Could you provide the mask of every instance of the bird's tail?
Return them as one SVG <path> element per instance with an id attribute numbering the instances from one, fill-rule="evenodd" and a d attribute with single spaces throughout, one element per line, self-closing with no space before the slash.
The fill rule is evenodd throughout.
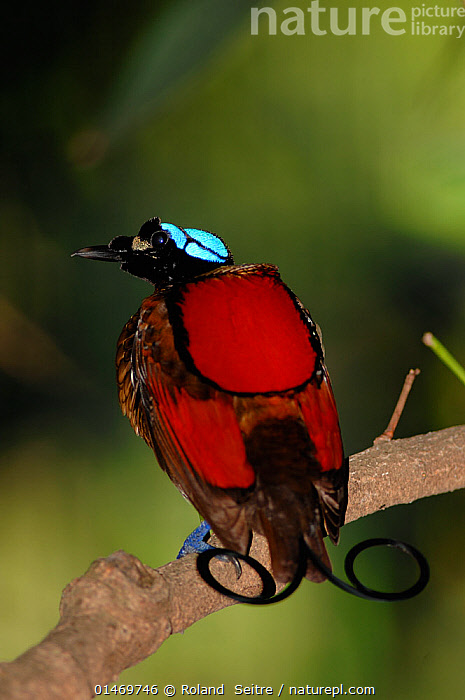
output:
<path id="1" fill-rule="evenodd" d="M 323 528 L 318 496 L 315 489 L 306 494 L 285 493 L 278 487 L 269 487 L 260 492 L 258 499 L 257 519 L 254 528 L 262 533 L 268 539 L 274 577 L 280 582 L 287 583 L 294 578 L 299 562 L 299 558 L 304 554 L 301 545 L 302 538 L 307 547 L 320 559 L 327 568 L 331 570 L 331 565 L 323 539 Z M 321 582 L 326 580 L 326 576 L 312 561 L 308 560 L 307 565 L 306 578 L 315 582 Z"/>

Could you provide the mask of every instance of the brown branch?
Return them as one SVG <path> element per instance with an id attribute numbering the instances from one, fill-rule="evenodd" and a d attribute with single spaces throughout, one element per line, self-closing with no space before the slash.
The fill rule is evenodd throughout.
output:
<path id="1" fill-rule="evenodd" d="M 5 700 L 71 698 L 81 700 L 93 697 L 95 684 L 103 685 L 115 681 L 122 670 L 136 664 L 154 652 L 172 634 L 183 630 L 209 614 L 235 603 L 217 593 L 202 581 L 196 571 L 195 556 L 191 555 L 156 569 L 144 565 L 136 557 L 121 551 L 94 562 L 86 574 L 70 583 L 63 593 L 60 609 L 61 618 L 57 626 L 42 642 L 11 662 L 0 664 L 0 696 Z M 407 439 L 379 443 L 350 459 L 349 506 L 346 523 L 393 505 L 409 503 L 417 499 L 465 487 L 465 425 Z M 260 586 L 253 573 L 245 571 L 237 585 L 232 566 L 216 562 L 211 567 L 228 587 L 240 585 L 240 591 L 246 595 L 258 595 Z M 260 537 L 255 537 L 251 555 L 269 566 L 266 542 Z"/>

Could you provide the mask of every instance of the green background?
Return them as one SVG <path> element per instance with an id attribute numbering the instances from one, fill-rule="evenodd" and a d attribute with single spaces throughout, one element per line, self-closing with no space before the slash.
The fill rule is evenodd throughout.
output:
<path id="1" fill-rule="evenodd" d="M 370 36 L 314 36 L 307 21 L 305 35 L 250 35 L 250 3 L 237 0 L 22 3 L 3 14 L 2 63 L 2 155 L 0 317 L 1 458 L 0 467 L 0 659 L 10 659 L 38 641 L 56 624 L 61 590 L 96 558 L 123 548 L 155 567 L 171 560 L 198 518 L 156 466 L 154 457 L 119 412 L 114 383 L 114 350 L 119 331 L 151 288 L 114 267 L 69 258 L 79 247 L 105 243 L 117 235 L 134 235 L 145 219 L 155 215 L 180 225 L 217 231 L 228 243 L 238 262 L 274 262 L 322 327 L 347 453 L 363 450 L 384 429 L 408 368 L 422 368 L 396 435 L 402 437 L 463 423 L 465 390 L 421 343 L 422 332 L 432 330 L 463 363 L 465 356 L 465 86 L 464 39 L 428 36 L 389 36 L 376 23 Z M 465 493 L 457 492 L 381 513 L 344 528 L 339 549 L 330 551 L 337 573 L 349 546 L 368 536 L 393 536 L 413 543 L 427 555 L 433 572 L 430 587 L 417 599 L 396 604 L 369 603 L 347 596 L 329 585 L 304 584 L 289 601 L 265 610 L 239 606 L 217 613 L 167 641 L 155 656 L 121 675 L 121 682 L 219 685 L 257 684 L 375 686 L 379 698 L 453 698 L 463 694 L 465 626 Z M 373 586 L 395 585 L 399 560 L 385 556 L 359 567 Z M 347 3 L 333 1 L 343 25 Z M 274 3 L 280 22 L 287 3 Z"/>

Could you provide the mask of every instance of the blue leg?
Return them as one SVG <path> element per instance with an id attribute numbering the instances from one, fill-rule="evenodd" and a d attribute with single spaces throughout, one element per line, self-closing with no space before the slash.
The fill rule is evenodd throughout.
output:
<path id="1" fill-rule="evenodd" d="M 207 521 L 202 521 L 200 525 L 186 538 L 176 558 L 179 559 L 190 553 L 198 553 L 214 548 L 205 541 L 210 532 L 210 526 Z"/>
<path id="2" fill-rule="evenodd" d="M 191 553 L 200 553 L 209 550 L 218 549 L 207 543 L 207 540 L 210 533 L 210 524 L 206 521 L 202 521 L 200 525 L 186 538 L 177 556 L 177 560 Z M 218 558 L 223 561 L 228 561 L 233 563 L 236 570 L 236 574 L 237 578 L 240 578 L 242 571 L 240 561 L 232 555 L 228 554 L 218 554 Z"/>

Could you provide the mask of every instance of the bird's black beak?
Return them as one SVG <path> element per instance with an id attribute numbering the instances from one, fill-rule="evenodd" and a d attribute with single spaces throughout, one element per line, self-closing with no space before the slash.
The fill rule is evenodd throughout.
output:
<path id="1" fill-rule="evenodd" d="M 71 257 L 76 256 L 96 260 L 112 262 L 123 262 L 124 258 L 121 251 L 111 250 L 108 245 L 102 245 L 98 246 L 86 247 L 73 252 Z"/>
<path id="2" fill-rule="evenodd" d="M 90 259 L 111 262 L 117 262 L 122 263 L 127 261 L 132 256 L 132 245 L 133 237 L 117 236 L 111 240 L 108 245 L 104 245 L 88 247 L 77 250 L 71 255 Z"/>

